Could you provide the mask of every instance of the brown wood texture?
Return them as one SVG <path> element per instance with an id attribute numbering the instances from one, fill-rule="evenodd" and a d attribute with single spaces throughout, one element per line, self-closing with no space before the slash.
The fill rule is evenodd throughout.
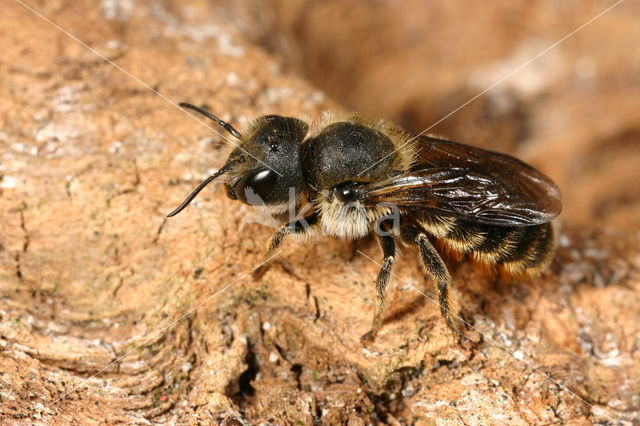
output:
<path id="1" fill-rule="evenodd" d="M 228 148 L 219 136 L 168 101 L 202 104 L 231 124 L 266 113 L 320 117 L 321 111 L 341 104 L 373 116 L 391 118 L 419 132 L 612 4 L 596 1 L 553 6 L 548 2 L 496 2 L 479 9 L 455 1 L 430 6 L 419 2 L 307 2 L 31 1 L 27 4 L 161 94 L 154 93 L 17 2 L 4 1 L 0 21 L 0 412 L 2 424 L 139 423 L 313 424 L 586 424 L 611 421 L 635 423 L 640 416 L 640 255 L 638 229 L 640 222 L 640 66 L 638 4 L 625 2 L 432 130 L 452 139 L 517 155 L 557 181 L 563 191 L 564 211 L 557 222 L 558 251 L 551 268 L 539 278 L 508 284 L 482 274 L 467 263 L 449 262 L 457 307 L 481 333 L 469 331 L 475 342 L 461 342 L 448 331 L 432 298 L 431 286 L 411 250 L 404 250 L 395 270 L 382 329 L 372 346 L 364 349 L 359 338 L 370 326 L 378 264 L 382 256 L 374 239 L 349 242 L 323 237 L 314 245 L 287 244 L 260 278 L 248 273 L 262 261 L 264 245 L 274 229 L 248 220 L 252 209 L 228 199 L 219 185 L 207 189 L 180 216 L 165 218 L 200 180 L 222 165 Z"/>

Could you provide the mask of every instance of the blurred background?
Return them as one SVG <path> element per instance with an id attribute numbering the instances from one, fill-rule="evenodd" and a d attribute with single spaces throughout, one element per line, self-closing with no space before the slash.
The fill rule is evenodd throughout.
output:
<path id="1" fill-rule="evenodd" d="M 541 1 L 443 2 L 366 0 L 360 2 L 289 0 L 212 2 L 212 15 L 222 15 L 243 34 L 275 54 L 288 69 L 311 81 L 340 104 L 366 115 L 390 119 L 417 133 L 434 126 L 428 131 L 461 142 L 511 153 L 534 164 L 558 182 L 564 193 L 564 220 L 581 225 L 596 224 L 628 231 L 640 229 L 640 43 L 640 4 L 628 1 L 620 3 L 447 118 L 440 120 L 616 3 L 612 1 Z"/>

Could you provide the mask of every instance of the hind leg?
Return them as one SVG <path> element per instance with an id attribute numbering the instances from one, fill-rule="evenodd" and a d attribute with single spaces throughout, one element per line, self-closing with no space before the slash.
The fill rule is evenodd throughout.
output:
<path id="1" fill-rule="evenodd" d="M 459 336 L 464 337 L 455 325 L 449 286 L 451 279 L 448 271 L 444 262 L 423 231 L 414 225 L 406 225 L 401 228 L 401 237 L 406 244 L 418 246 L 420 257 L 420 261 L 425 270 L 435 278 L 436 282 L 436 291 L 438 298 L 441 312 L 449 328 Z"/>

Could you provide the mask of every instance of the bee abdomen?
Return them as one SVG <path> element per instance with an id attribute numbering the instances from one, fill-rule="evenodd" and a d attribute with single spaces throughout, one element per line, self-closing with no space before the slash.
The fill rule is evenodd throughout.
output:
<path id="1" fill-rule="evenodd" d="M 504 227 L 493 227 L 487 231 L 487 235 L 503 236 L 502 242 L 492 251 L 480 246 L 473 254 L 474 259 L 486 263 L 494 263 L 501 275 L 506 278 L 519 278 L 523 276 L 529 276 L 538 274 L 547 266 L 551 259 L 553 251 L 553 235 L 551 223 L 514 228 Z"/>
<path id="2" fill-rule="evenodd" d="M 485 233 L 482 225 L 463 221 L 450 216 L 425 215 L 417 218 L 427 232 L 443 242 L 449 248 L 456 252 L 465 253 L 473 250 L 484 242 L 485 238 Z"/>
<path id="3" fill-rule="evenodd" d="M 426 231 L 435 237 L 440 243 L 441 247 L 455 257 L 460 258 L 459 254 L 468 254 L 470 258 L 490 271 L 499 272 L 504 278 L 520 278 L 524 276 L 536 275 L 546 267 L 550 261 L 553 253 L 553 235 L 551 223 L 530 226 L 516 227 L 485 225 L 445 216 L 426 216 L 417 218 Z"/>
<path id="4" fill-rule="evenodd" d="M 450 234 L 457 226 L 457 222 L 456 217 L 427 214 L 420 212 L 416 212 L 416 218 L 425 230 L 430 234 L 437 238 L 443 238 Z"/>
<path id="5" fill-rule="evenodd" d="M 515 251 L 522 232 L 522 228 L 494 226 L 484 226 L 485 241 L 473 250 L 472 256 L 475 260 L 484 264 L 494 264 L 504 260 L 510 256 Z"/>
<path id="6" fill-rule="evenodd" d="M 537 228 L 535 239 L 532 243 L 523 264 L 523 268 L 527 271 L 528 274 L 536 274 L 540 272 L 551 262 L 554 250 L 554 243 L 553 228 L 550 222 L 542 225 L 538 225 L 534 228 Z"/>

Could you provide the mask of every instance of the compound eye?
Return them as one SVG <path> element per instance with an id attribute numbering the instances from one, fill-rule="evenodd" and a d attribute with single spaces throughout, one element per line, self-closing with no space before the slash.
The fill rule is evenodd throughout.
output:
<path id="1" fill-rule="evenodd" d="M 235 193 L 238 199 L 242 202 L 251 205 L 257 205 L 265 203 L 265 200 L 273 190 L 275 186 L 277 178 L 277 174 L 272 169 L 260 169 L 252 172 L 238 182 L 235 186 Z"/>

